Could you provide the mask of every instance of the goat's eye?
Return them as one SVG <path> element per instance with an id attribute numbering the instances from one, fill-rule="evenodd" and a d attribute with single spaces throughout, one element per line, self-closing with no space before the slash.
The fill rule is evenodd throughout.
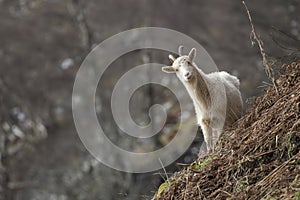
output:
<path id="1" fill-rule="evenodd" d="M 178 72 L 178 69 L 175 69 L 176 72 Z"/>

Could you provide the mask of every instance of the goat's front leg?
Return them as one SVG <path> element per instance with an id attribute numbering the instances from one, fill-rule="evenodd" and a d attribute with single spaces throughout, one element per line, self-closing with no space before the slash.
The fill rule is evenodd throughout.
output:
<path id="1" fill-rule="evenodd" d="M 200 124 L 204 137 L 204 138 L 206 145 L 208 154 L 209 153 L 211 153 L 213 149 L 213 135 L 212 128 L 210 126 L 210 121 L 207 119 L 202 119 L 202 120 Z"/>

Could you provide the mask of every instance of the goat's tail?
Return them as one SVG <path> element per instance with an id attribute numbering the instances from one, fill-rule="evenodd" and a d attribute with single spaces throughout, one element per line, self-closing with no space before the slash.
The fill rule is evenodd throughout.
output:
<path id="1" fill-rule="evenodd" d="M 232 84 L 238 89 L 239 89 L 240 83 L 239 79 L 237 77 L 230 74 L 226 72 L 220 72 L 223 73 L 223 77 Z"/>

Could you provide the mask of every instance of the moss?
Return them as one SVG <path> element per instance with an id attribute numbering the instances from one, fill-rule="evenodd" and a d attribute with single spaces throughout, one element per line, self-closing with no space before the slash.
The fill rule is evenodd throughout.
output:
<path id="1" fill-rule="evenodd" d="M 168 182 L 166 182 L 162 183 L 159 187 L 159 188 L 157 192 L 157 196 L 160 197 L 161 193 L 169 186 Z"/>
<path id="2" fill-rule="evenodd" d="M 266 198 L 262 200 L 278 200 L 276 198 L 272 197 L 268 197 Z"/>
<path id="3" fill-rule="evenodd" d="M 206 166 L 212 161 L 212 157 L 209 157 L 203 160 L 198 161 L 194 161 L 192 164 L 191 162 L 190 169 L 201 170 Z"/>
<path id="4" fill-rule="evenodd" d="M 294 195 L 293 200 L 300 200 L 300 191 L 298 191 L 294 193 Z"/>
<path id="5" fill-rule="evenodd" d="M 239 182 L 238 180 L 237 191 L 242 191 L 248 187 L 249 185 L 248 181 L 246 180 L 240 180 Z"/>

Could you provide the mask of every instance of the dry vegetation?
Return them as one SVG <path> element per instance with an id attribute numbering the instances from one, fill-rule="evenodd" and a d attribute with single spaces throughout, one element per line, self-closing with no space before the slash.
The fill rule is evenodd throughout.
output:
<path id="1" fill-rule="evenodd" d="M 272 199 L 300 199 L 300 86 L 300 61 L 282 66 L 281 71 L 282 75 L 276 81 L 278 94 L 273 86 L 269 87 L 263 96 L 256 98 L 253 106 L 241 120 L 237 123 L 235 128 L 224 133 L 221 138 L 214 153 L 201 159 L 200 158 L 189 166 L 174 174 L 166 183 L 162 184 L 158 191 L 153 199 L 174 199 L 178 200 L 185 199 Z"/>

